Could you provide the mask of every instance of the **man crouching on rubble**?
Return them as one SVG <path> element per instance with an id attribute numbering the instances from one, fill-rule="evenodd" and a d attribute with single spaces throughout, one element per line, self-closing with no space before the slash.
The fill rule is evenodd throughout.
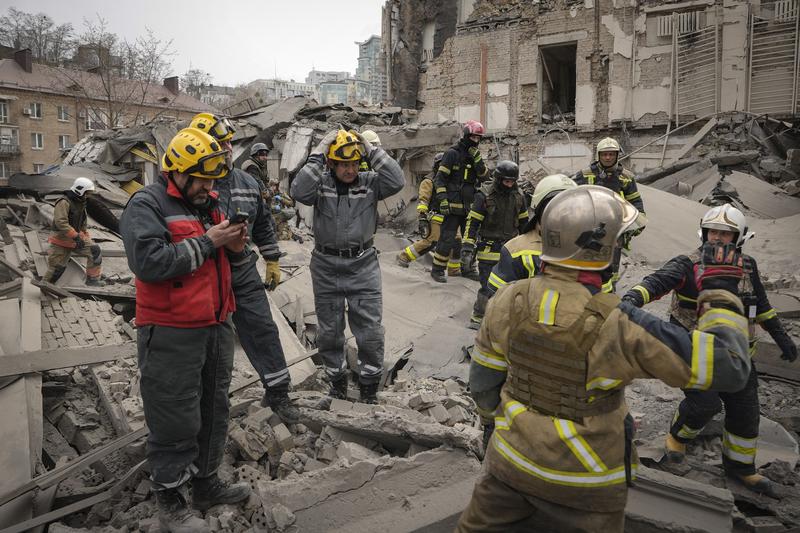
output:
<path id="1" fill-rule="evenodd" d="M 747 343 L 747 321 L 736 289 L 743 274 L 741 256 L 734 246 L 707 242 L 697 274 L 699 327 L 692 333 L 644 312 L 613 294 L 601 292 L 603 271 L 610 264 L 625 232 L 643 228 L 636 208 L 609 189 L 597 186 L 581 186 L 558 194 L 545 209 L 541 222 L 543 270 L 540 275 L 503 287 L 491 301 L 478 335 L 470 370 L 470 388 L 485 424 L 496 424 L 485 457 L 487 472 L 477 483 L 470 504 L 461 517 L 457 531 L 623 532 L 628 485 L 636 474 L 637 458 L 633 444 L 633 422 L 624 399 L 625 386 L 636 378 L 657 378 L 674 387 L 736 391 L 745 384 L 750 371 Z"/>
<path id="2" fill-rule="evenodd" d="M 177 533 L 209 532 L 205 521 L 193 515 L 187 504 L 185 485 L 192 478 L 193 506 L 203 511 L 216 504 L 239 502 L 250 497 L 248 484 L 229 485 L 218 478 L 216 472 L 222 458 L 227 433 L 229 414 L 228 392 L 233 364 L 233 334 L 229 316 L 235 310 L 229 255 L 233 261 L 245 251 L 246 224 L 230 224 L 218 209 L 215 194 L 211 192 L 215 180 L 227 175 L 226 153 L 216 140 L 198 129 L 186 127 L 170 141 L 162 161 L 162 178 L 135 194 L 123 212 L 120 226 L 129 266 L 136 276 L 136 309 L 138 354 L 145 419 L 150 431 L 147 443 L 147 456 L 158 507 L 161 530 Z"/>
<path id="3" fill-rule="evenodd" d="M 349 326 L 355 337 L 358 350 L 358 367 L 361 402 L 377 403 L 377 389 L 383 370 L 384 348 L 384 330 L 382 324 L 382 292 L 380 266 L 373 243 L 377 222 L 377 202 L 401 191 L 405 183 L 402 168 L 382 148 L 374 147 L 360 134 L 341 130 L 328 133 L 311 153 L 306 164 L 298 173 L 291 185 L 291 196 L 300 203 L 314 206 L 313 230 L 315 243 L 310 266 L 318 325 L 317 344 L 331 383 L 331 396 L 345 399 L 347 392 L 347 366 L 344 350 L 345 343 L 344 328 L 345 300 L 347 304 Z M 362 157 L 368 159 L 372 171 L 358 172 Z"/>

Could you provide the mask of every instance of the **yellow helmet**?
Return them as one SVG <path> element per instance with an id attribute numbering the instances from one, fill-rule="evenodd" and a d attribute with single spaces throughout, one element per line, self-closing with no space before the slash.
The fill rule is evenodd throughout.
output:
<path id="1" fill-rule="evenodd" d="M 198 129 L 210 135 L 218 141 L 223 142 L 231 140 L 235 133 L 234 129 L 230 123 L 226 118 L 220 118 L 213 114 L 205 112 L 194 115 L 189 127 Z"/>
<path id="2" fill-rule="evenodd" d="M 328 159 L 338 161 L 359 161 L 364 155 L 360 142 L 354 133 L 343 130 L 339 130 L 337 134 L 336 138 L 330 147 L 327 156 Z"/>
<path id="3" fill-rule="evenodd" d="M 217 179 L 226 176 L 228 172 L 226 161 L 226 152 L 213 137 L 198 129 L 190 127 L 180 130 L 170 142 L 162 158 L 162 171 L 174 171 L 196 177 L 208 179 Z"/>

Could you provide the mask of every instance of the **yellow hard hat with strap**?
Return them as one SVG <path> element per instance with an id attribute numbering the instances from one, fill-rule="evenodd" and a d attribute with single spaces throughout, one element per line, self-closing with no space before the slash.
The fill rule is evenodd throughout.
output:
<path id="1" fill-rule="evenodd" d="M 354 133 L 343 130 L 339 130 L 335 139 L 328 151 L 327 158 L 331 160 L 348 162 L 349 161 L 359 161 L 364 155 L 361 143 L 358 138 Z"/>
<path id="2" fill-rule="evenodd" d="M 206 133 L 198 129 L 189 127 L 179 131 L 170 142 L 162 158 L 162 171 L 173 171 L 196 177 L 208 179 L 217 179 L 226 176 L 228 172 L 226 161 L 226 152 L 215 139 Z"/>
<path id="3" fill-rule="evenodd" d="M 234 129 L 230 123 L 226 118 L 220 118 L 213 114 L 204 112 L 194 116 L 189 127 L 198 129 L 210 135 L 218 141 L 223 142 L 231 140 L 235 133 Z"/>

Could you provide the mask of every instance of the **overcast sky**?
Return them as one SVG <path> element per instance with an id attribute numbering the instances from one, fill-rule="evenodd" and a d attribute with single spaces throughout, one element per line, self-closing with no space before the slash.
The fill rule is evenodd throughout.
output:
<path id="1" fill-rule="evenodd" d="M 262 78 L 279 78 L 303 81 L 311 69 L 355 72 L 358 53 L 355 41 L 362 41 L 374 34 L 380 36 L 382 0 L 350 0 L 334 2 L 329 0 L 233 0 L 218 2 L 203 0 L 141 0 L 117 2 L 94 0 L 30 0 L 11 2 L 0 0 L 3 16 L 10 6 L 32 13 L 44 12 L 52 17 L 56 24 L 71 22 L 79 34 L 83 30 L 83 18 L 96 18 L 98 14 L 106 20 L 111 31 L 131 40 L 145 33 L 145 27 L 151 28 L 159 39 L 173 40 L 173 74 L 182 75 L 190 66 L 212 73 L 214 84 L 234 85 Z"/>

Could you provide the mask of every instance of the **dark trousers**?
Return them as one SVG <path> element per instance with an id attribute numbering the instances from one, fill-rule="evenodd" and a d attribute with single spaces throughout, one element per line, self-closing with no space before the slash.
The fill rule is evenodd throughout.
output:
<path id="1" fill-rule="evenodd" d="M 236 300 L 236 310 L 233 314 L 233 322 L 236 328 L 236 333 L 247 356 L 260 378 L 265 389 L 287 387 L 291 381 L 277 327 L 272 316 L 264 286 L 257 269 L 258 256 L 251 252 L 247 264 L 232 268 L 233 280 L 233 288 Z"/>
<path id="2" fill-rule="evenodd" d="M 147 441 L 147 457 L 155 490 L 179 487 L 194 475 L 205 477 L 214 474 L 221 463 L 227 434 L 229 415 L 228 389 L 230 385 L 233 362 L 233 331 L 229 322 L 213 326 L 194 328 L 178 328 L 148 325 L 139 327 L 137 337 L 141 392 L 146 422 L 150 431 Z"/>
<path id="3" fill-rule="evenodd" d="M 448 264 L 448 260 L 452 252 L 457 245 L 457 235 L 460 228 L 462 237 L 464 235 L 466 220 L 466 215 L 446 215 L 441 227 L 441 235 L 434 249 L 433 262 L 433 267 L 435 270 L 444 271 Z M 462 270 L 466 267 L 462 264 Z"/>
<path id="4" fill-rule="evenodd" d="M 725 406 L 725 416 L 722 448 L 723 454 L 723 466 L 727 472 L 741 476 L 755 474 L 755 458 L 760 419 L 757 372 L 754 364 L 746 385 L 740 391 L 733 393 L 685 390 L 685 398 L 681 403 L 670 430 L 671 435 L 681 442 L 689 442 Z"/>
<path id="5" fill-rule="evenodd" d="M 492 532 L 503 533 L 530 532 L 553 533 L 622 533 L 625 515 L 623 511 L 605 513 L 581 510 L 550 502 L 518 491 L 490 474 L 484 474 L 476 483 L 470 503 L 461 516 L 456 529 L 457 533 L 487 533 Z"/>

